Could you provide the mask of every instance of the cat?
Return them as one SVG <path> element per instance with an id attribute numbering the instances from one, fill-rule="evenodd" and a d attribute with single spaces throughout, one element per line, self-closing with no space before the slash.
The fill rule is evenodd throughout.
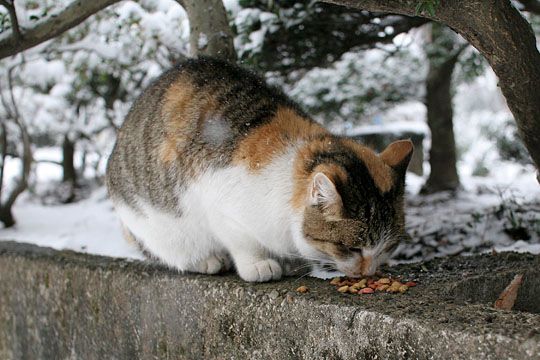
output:
<path id="1" fill-rule="evenodd" d="M 163 74 L 146 89 L 134 103 L 118 133 L 118 138 L 108 162 L 106 180 L 110 197 L 128 237 L 140 243 L 145 252 L 177 270 L 213 274 L 228 270 L 233 265 L 241 278 L 250 282 L 264 282 L 281 278 L 283 271 L 280 259 L 297 258 L 334 268 L 352 277 L 372 275 L 405 236 L 403 201 L 406 169 L 413 150 L 411 140 L 393 142 L 380 154 L 348 138 L 333 135 L 312 119 L 293 101 L 277 88 L 268 86 L 262 78 L 243 68 L 212 57 L 201 57 L 183 62 Z"/>

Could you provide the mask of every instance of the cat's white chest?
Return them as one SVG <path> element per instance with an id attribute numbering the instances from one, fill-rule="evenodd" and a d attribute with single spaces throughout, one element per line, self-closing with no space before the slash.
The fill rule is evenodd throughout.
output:
<path id="1" fill-rule="evenodd" d="M 285 256 L 296 253 L 295 247 L 291 232 L 292 211 L 290 203 L 292 191 L 291 161 L 287 156 L 256 173 L 251 173 L 243 166 L 234 166 L 206 171 L 193 183 L 179 191 L 178 213 L 174 214 L 163 211 L 142 200 L 138 201 L 139 207 L 138 212 L 123 203 L 115 204 L 122 221 L 149 252 L 155 255 L 169 265 L 182 269 L 188 269 L 211 254 L 256 249 L 261 253 L 272 253 L 279 256 Z"/>

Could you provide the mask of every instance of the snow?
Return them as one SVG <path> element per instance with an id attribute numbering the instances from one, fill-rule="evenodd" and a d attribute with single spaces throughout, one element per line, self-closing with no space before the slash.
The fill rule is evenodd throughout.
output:
<path id="1" fill-rule="evenodd" d="M 203 50 L 208 44 L 208 37 L 206 34 L 202 33 L 200 33 L 198 39 L 197 47 L 199 50 Z"/>
<path id="2" fill-rule="evenodd" d="M 538 253 L 540 244 L 540 186 L 537 181 L 535 172 L 532 166 L 522 166 L 511 163 L 499 163 L 499 171 L 487 178 L 462 175 L 461 179 L 464 190 L 458 192 L 454 198 L 447 193 L 441 193 L 428 196 L 417 195 L 423 179 L 408 173 L 407 184 L 406 229 L 412 237 L 411 241 L 398 246 L 395 256 L 398 262 L 406 262 L 431 259 L 437 257 L 457 255 L 466 255 L 491 251 L 513 251 Z M 521 228 L 526 229 L 526 235 L 519 232 Z"/>
<path id="3" fill-rule="evenodd" d="M 347 136 L 353 136 L 369 134 L 378 133 L 392 133 L 411 132 L 423 134 L 427 134 L 429 130 L 425 122 L 421 121 L 396 121 L 383 124 L 371 125 L 364 125 L 349 129 L 346 133 Z"/>
<path id="4" fill-rule="evenodd" d="M 46 206 L 33 202 L 28 197 L 21 199 L 14 208 L 14 216 L 19 220 L 16 226 L 12 228 L 0 230 L 0 235 L 3 240 L 11 240 L 49 247 L 60 250 L 65 249 L 101 255 L 142 259 L 138 251 L 130 245 L 123 239 L 119 222 L 113 212 L 111 203 L 106 199 L 106 189 L 102 188 L 92 194 L 90 198 L 77 203 L 59 206 Z"/>
<path id="5" fill-rule="evenodd" d="M 522 240 L 518 240 L 520 241 L 517 241 L 513 244 L 506 246 L 495 246 L 494 249 L 496 252 L 515 251 L 513 252 L 524 253 L 531 253 L 536 255 L 540 255 L 540 244 L 531 244 Z"/>

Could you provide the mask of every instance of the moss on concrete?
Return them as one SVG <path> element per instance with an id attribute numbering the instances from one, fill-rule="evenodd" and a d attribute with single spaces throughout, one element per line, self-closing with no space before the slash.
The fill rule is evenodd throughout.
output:
<path id="1" fill-rule="evenodd" d="M 324 280 L 289 278 L 276 283 L 258 284 L 244 283 L 232 274 L 220 276 L 184 275 L 155 264 L 74 253 L 9 242 L 0 242 L 0 359 L 46 358 L 127 359 L 141 358 L 232 359 L 313 359 L 431 358 L 452 359 L 497 359 L 504 358 L 525 359 L 540 357 L 540 315 L 535 311 L 540 293 L 538 278 L 540 256 L 508 254 L 450 258 L 386 269 L 390 273 L 418 280 L 419 285 L 403 295 L 379 294 L 360 296 L 340 294 Z M 519 272 L 526 273 L 525 289 L 517 303 L 523 311 L 506 312 L 492 309 L 493 295 L 506 286 L 508 278 Z M 294 291 L 301 284 L 311 288 L 306 295 Z"/>

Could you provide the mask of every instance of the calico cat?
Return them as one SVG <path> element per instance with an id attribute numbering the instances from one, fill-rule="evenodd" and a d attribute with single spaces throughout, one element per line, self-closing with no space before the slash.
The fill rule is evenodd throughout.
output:
<path id="1" fill-rule="evenodd" d="M 300 257 L 309 261 L 330 265 L 350 276 L 371 275 L 396 247 L 404 235 L 403 193 L 406 169 L 413 150 L 412 143 L 407 140 L 394 142 L 379 155 L 350 139 L 333 135 L 314 121 L 280 90 L 266 85 L 262 78 L 244 69 L 214 58 L 203 57 L 186 61 L 165 73 L 146 89 L 134 104 L 119 132 L 117 142 L 107 165 L 107 182 L 109 193 L 128 237 L 137 240 L 147 253 L 176 269 L 211 274 L 227 270 L 233 263 L 242 280 L 258 282 L 280 279 L 283 271 L 278 259 Z"/>

